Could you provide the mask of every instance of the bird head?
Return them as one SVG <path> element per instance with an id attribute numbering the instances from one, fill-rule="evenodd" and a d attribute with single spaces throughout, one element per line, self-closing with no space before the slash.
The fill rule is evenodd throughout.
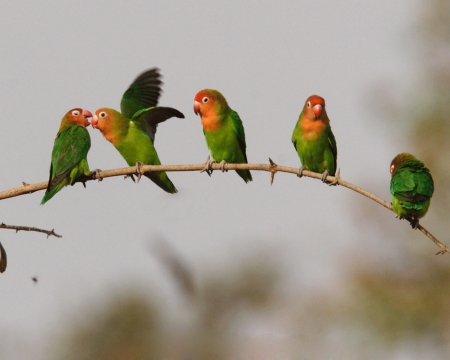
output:
<path id="1" fill-rule="evenodd" d="M 90 124 L 88 118 L 92 118 L 92 114 L 88 110 L 84 110 L 80 108 L 74 108 L 67 113 L 65 117 L 69 122 L 80 125 L 84 127 L 88 127 Z"/>
<path id="2" fill-rule="evenodd" d="M 303 109 L 304 115 L 312 120 L 324 120 L 326 112 L 325 109 L 325 100 L 321 97 L 317 95 L 311 95 L 306 101 Z"/>
<path id="3" fill-rule="evenodd" d="M 195 114 L 200 116 L 207 115 L 212 112 L 220 113 L 220 111 L 228 106 L 226 100 L 223 95 L 219 92 L 215 90 L 209 89 L 200 90 L 196 95 L 194 99 L 194 106 L 193 106 Z"/>
<path id="4" fill-rule="evenodd" d="M 396 172 L 399 167 L 403 162 L 416 159 L 412 154 L 406 153 L 400 153 L 392 160 L 390 166 L 390 172 L 392 177 Z"/>

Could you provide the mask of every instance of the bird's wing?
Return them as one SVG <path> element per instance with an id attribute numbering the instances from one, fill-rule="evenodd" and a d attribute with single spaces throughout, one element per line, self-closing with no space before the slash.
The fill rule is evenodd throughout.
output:
<path id="1" fill-rule="evenodd" d="M 171 117 L 184 118 L 184 115 L 179 111 L 173 108 L 167 107 L 154 107 L 144 109 L 137 112 L 132 119 L 135 123 L 137 127 L 148 134 L 153 144 L 154 142 L 155 136 L 158 124 L 165 121 Z"/>
<path id="2" fill-rule="evenodd" d="M 82 126 L 75 125 L 57 134 L 52 153 L 52 159 L 50 169 L 50 179 L 47 189 L 49 191 L 64 179 L 67 175 L 82 159 L 86 158 L 91 145 L 90 137 L 88 131 Z"/>
<path id="3" fill-rule="evenodd" d="M 122 114 L 129 119 L 130 119 L 140 110 L 157 106 L 159 97 L 162 91 L 161 86 L 162 85 L 161 76 L 158 68 L 152 68 L 139 75 L 128 88 L 123 95 L 120 106 Z"/>

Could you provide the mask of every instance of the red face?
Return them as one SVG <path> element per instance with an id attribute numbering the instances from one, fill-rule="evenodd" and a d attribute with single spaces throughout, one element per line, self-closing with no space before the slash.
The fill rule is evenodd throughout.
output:
<path id="1" fill-rule="evenodd" d="M 199 92 L 195 95 L 194 102 L 194 106 L 193 106 L 195 114 L 198 115 L 202 116 L 202 113 L 207 113 L 212 107 L 215 99 L 213 95 L 207 91 L 203 90 Z"/>
<path id="2" fill-rule="evenodd" d="M 322 97 L 315 95 L 313 95 L 309 97 L 305 103 L 304 108 L 305 114 L 309 117 L 313 118 L 316 120 L 320 119 L 322 113 L 325 108 L 325 101 Z"/>
<path id="3" fill-rule="evenodd" d="M 71 110 L 67 113 L 67 116 L 70 120 L 71 121 L 77 124 L 82 126 L 87 127 L 90 125 L 88 118 L 92 117 L 92 115 L 88 110 L 84 110 L 80 108 L 76 108 Z"/>

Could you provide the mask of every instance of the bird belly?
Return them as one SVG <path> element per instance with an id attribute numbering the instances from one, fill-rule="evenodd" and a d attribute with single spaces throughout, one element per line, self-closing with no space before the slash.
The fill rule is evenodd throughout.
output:
<path id="1" fill-rule="evenodd" d="M 334 156 L 332 153 L 326 138 L 325 139 L 314 136 L 314 141 L 307 137 L 303 137 L 302 141 L 297 141 L 296 145 L 297 151 L 301 161 L 302 165 L 308 170 L 315 172 L 322 173 L 327 169 L 331 176 L 335 174 L 336 167 L 334 163 Z"/>
<path id="2" fill-rule="evenodd" d="M 223 160 L 230 163 L 240 163 L 245 162 L 245 158 L 239 145 L 239 143 L 234 133 L 228 133 L 224 131 L 215 131 L 213 132 L 205 132 L 205 136 L 207 144 L 212 156 L 216 162 L 220 162 Z"/>
<path id="3" fill-rule="evenodd" d="M 125 160 L 129 166 L 134 166 L 138 160 L 139 161 L 148 165 L 160 165 L 160 163 L 156 150 L 151 142 L 150 138 L 143 133 L 141 134 L 130 130 L 128 136 L 121 142 L 116 144 L 115 146 Z"/>

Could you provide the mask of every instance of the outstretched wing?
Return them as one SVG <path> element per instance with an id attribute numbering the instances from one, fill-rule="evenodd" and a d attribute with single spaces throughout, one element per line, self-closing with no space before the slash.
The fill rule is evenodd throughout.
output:
<path id="1" fill-rule="evenodd" d="M 239 143 L 240 148 L 244 156 L 246 162 L 248 162 L 246 154 L 246 149 L 245 134 L 243 125 L 242 121 L 239 116 L 238 113 L 233 110 L 231 110 L 230 114 L 233 124 L 234 129 Z"/>
<path id="2" fill-rule="evenodd" d="M 49 191 L 62 181 L 81 160 L 86 158 L 91 145 L 90 137 L 88 131 L 82 126 L 75 125 L 57 134 L 52 153 L 52 159 L 50 169 L 50 180 L 47 188 L 47 192 Z"/>
<path id="3" fill-rule="evenodd" d="M 130 119 L 140 110 L 156 106 L 162 90 L 161 87 L 163 81 L 160 80 L 161 76 L 158 68 L 153 68 L 144 72 L 138 76 L 124 93 L 120 105 L 122 114 L 129 119 Z"/>
<path id="4" fill-rule="evenodd" d="M 137 112 L 132 119 L 138 128 L 147 133 L 151 140 L 153 144 L 158 124 L 165 121 L 170 118 L 174 117 L 181 118 L 185 118 L 184 114 L 177 110 L 173 108 L 167 107 L 155 107 L 143 109 Z"/>

